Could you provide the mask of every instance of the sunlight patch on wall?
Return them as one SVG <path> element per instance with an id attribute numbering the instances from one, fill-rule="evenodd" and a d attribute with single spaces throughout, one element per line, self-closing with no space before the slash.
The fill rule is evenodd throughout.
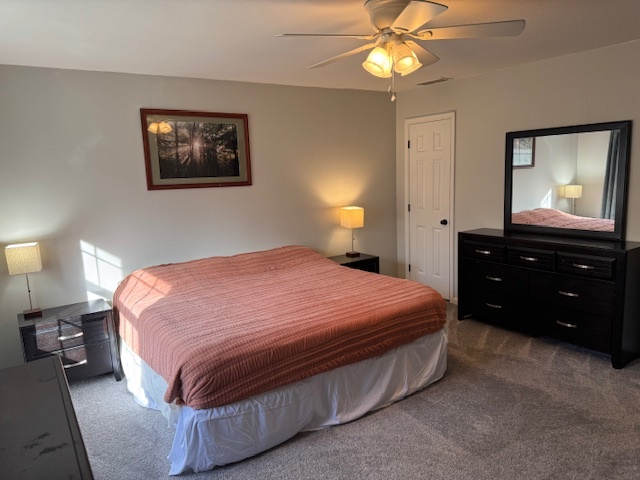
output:
<path id="1" fill-rule="evenodd" d="M 80 244 L 87 290 L 87 299 L 91 300 L 100 298 L 111 299 L 115 290 L 122 279 L 122 260 L 108 252 L 95 246 L 88 242 L 81 240 Z"/>
<path id="2" fill-rule="evenodd" d="M 540 203 L 540 207 L 545 208 L 553 208 L 554 203 L 553 200 L 552 190 L 550 188 L 546 193 L 542 199 Z"/>

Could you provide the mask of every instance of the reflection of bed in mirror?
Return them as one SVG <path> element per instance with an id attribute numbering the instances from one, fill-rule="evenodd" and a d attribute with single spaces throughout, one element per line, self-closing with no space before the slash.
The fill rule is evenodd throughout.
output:
<path id="1" fill-rule="evenodd" d="M 540 225 L 549 227 L 595 231 L 610 232 L 614 232 L 614 220 L 573 215 L 556 209 L 546 208 L 536 208 L 529 210 L 525 210 L 518 212 L 512 214 L 512 223 L 527 225 Z"/>
<path id="2" fill-rule="evenodd" d="M 506 134 L 504 228 L 509 231 L 565 235 L 616 240 L 622 240 L 624 235 L 631 121 L 614 122 L 511 132 Z M 526 155 L 526 161 L 522 161 L 522 155 Z"/>

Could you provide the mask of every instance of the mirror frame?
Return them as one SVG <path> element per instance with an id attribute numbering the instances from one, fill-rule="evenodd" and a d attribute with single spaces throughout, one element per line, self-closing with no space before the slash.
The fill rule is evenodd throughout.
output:
<path id="1" fill-rule="evenodd" d="M 576 237 L 622 241 L 625 238 L 628 182 L 630 158 L 631 130 L 632 121 L 621 121 L 580 125 L 520 131 L 506 132 L 505 165 L 504 230 L 508 232 L 522 232 L 559 235 Z M 536 137 L 600 131 L 605 130 L 620 130 L 620 160 L 616 174 L 617 187 L 614 232 L 608 232 L 571 229 L 544 226 L 512 223 L 513 166 L 512 159 L 514 138 Z"/>

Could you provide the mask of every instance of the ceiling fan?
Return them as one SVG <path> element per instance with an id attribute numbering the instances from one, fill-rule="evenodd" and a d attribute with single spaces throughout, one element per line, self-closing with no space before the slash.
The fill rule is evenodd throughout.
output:
<path id="1" fill-rule="evenodd" d="M 375 33 L 370 35 L 344 34 L 277 34 L 276 37 L 315 37 L 348 38 L 368 41 L 370 43 L 307 67 L 316 68 L 325 66 L 347 57 L 368 50 L 372 50 L 363 64 L 364 69 L 373 75 L 383 78 L 392 78 L 392 85 L 389 90 L 393 93 L 393 77 L 395 73 L 405 76 L 424 66 L 433 65 L 439 58 L 415 42 L 422 41 L 519 35 L 524 30 L 525 20 L 519 20 L 429 28 L 424 26 L 430 21 L 447 10 L 447 6 L 425 0 L 365 0 L 364 7 L 368 14 Z"/>

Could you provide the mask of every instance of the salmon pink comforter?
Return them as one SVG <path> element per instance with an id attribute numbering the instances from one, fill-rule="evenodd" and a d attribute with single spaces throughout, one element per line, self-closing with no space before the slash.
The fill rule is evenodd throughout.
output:
<path id="1" fill-rule="evenodd" d="M 512 214 L 512 223 L 517 224 L 538 225 L 550 227 L 598 231 L 610 232 L 614 232 L 614 220 L 579 216 L 570 214 L 559 210 L 547 208 L 534 208 L 536 209 L 522 211 Z"/>
<path id="2" fill-rule="evenodd" d="M 163 400 L 187 404 L 195 409 L 210 408 L 233 402 L 345 365 L 375 356 L 443 328 L 445 321 L 445 302 L 436 291 L 419 283 L 343 267 L 306 247 L 290 246 L 266 251 L 156 266 L 135 271 L 123 280 L 114 294 L 114 308 L 117 314 L 119 334 L 129 347 L 169 384 Z"/>

